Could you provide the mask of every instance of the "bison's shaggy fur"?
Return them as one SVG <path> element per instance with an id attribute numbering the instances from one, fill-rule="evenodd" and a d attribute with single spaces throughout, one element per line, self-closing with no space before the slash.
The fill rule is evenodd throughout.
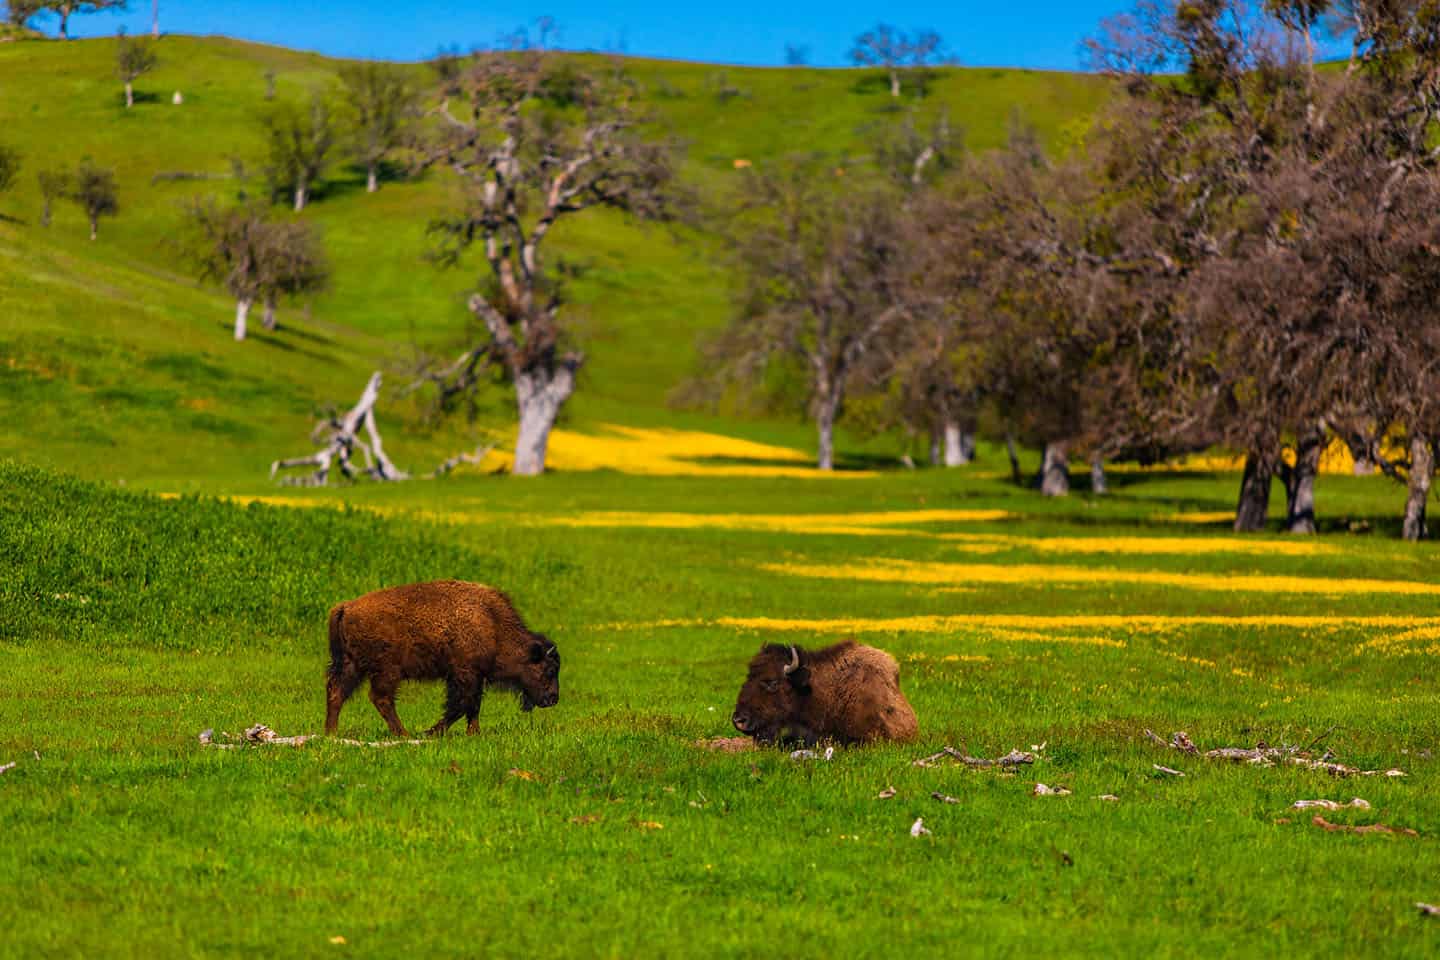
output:
<path id="1" fill-rule="evenodd" d="M 468 719 L 467 733 L 476 733 L 481 698 L 486 686 L 520 690 L 523 709 L 552 706 L 558 701 L 560 660 L 557 648 L 543 635 L 529 631 L 505 593 L 481 584 L 449 580 L 400 586 L 376 591 L 332 607 L 329 618 L 330 663 L 327 686 L 326 733 L 334 733 L 342 706 L 364 679 L 370 680 L 370 699 L 396 736 L 407 735 L 393 704 L 401 680 L 443 680 L 448 687 L 444 715 L 428 732 L 441 735 L 462 715 Z"/>
<path id="2" fill-rule="evenodd" d="M 887 652 L 846 640 L 815 652 L 777 643 L 765 645 L 750 662 L 748 676 L 740 692 L 732 718 L 735 728 L 760 742 L 801 741 L 810 744 L 829 738 L 842 743 L 861 743 L 879 740 L 909 741 L 919 733 L 915 713 L 899 688 L 899 666 Z"/>

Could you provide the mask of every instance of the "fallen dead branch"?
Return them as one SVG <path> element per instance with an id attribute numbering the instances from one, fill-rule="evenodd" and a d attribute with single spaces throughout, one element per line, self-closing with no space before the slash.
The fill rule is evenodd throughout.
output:
<path id="1" fill-rule="evenodd" d="M 1222 760 L 1264 767 L 1291 765 L 1324 772 L 1334 777 L 1371 776 L 1402 777 L 1407 774 L 1399 769 L 1365 770 L 1337 762 L 1328 750 L 1319 757 L 1312 756 L 1307 749 L 1292 745 L 1270 746 L 1262 742 L 1253 747 L 1221 747 L 1201 752 L 1183 731 L 1174 733 L 1168 742 L 1148 729 L 1144 729 L 1146 738 L 1165 748 L 1211 760 Z"/>
<path id="2" fill-rule="evenodd" d="M 1093 799 L 1111 802 L 1117 802 L 1121 799 L 1117 795 L 1111 794 L 1102 794 L 1094 797 Z"/>
<path id="3" fill-rule="evenodd" d="M 331 416 L 318 422 L 311 434 L 311 441 L 322 448 L 316 452 L 302 457 L 276 460 L 271 464 L 270 475 L 273 480 L 280 470 L 310 465 L 316 468 L 312 473 L 298 477 L 286 477 L 281 480 L 282 485 L 326 486 L 332 463 L 336 463 L 347 478 L 353 478 L 358 471 L 350 461 L 354 451 L 358 447 L 366 460 L 365 473 L 378 480 L 395 481 L 408 479 L 409 475 L 395 467 L 384 452 L 382 441 L 374 416 L 374 408 L 379 396 L 381 373 L 377 371 L 370 378 L 357 404 L 341 417 Z M 369 437 L 369 444 L 359 438 L 359 431 L 363 427 Z"/>
<path id="4" fill-rule="evenodd" d="M 1440 916 L 1440 906 L 1438 906 L 1423 902 L 1416 902 L 1415 905 L 1418 909 L 1421 915 L 1428 916 Z"/>
<path id="5" fill-rule="evenodd" d="M 495 449 L 495 443 L 478 445 L 474 452 L 459 452 L 442 462 L 433 473 L 434 477 L 446 476 L 462 463 L 474 466 L 480 466 L 491 451 Z"/>
<path id="6" fill-rule="evenodd" d="M 940 761 L 948 757 L 957 763 L 974 768 L 987 768 L 992 767 L 1011 768 L 1024 764 L 1033 764 L 1036 759 L 1036 754 L 1016 749 L 999 758 L 981 758 L 970 756 L 950 746 L 947 746 L 935 754 L 912 761 L 912 765 L 919 767 L 933 767 L 938 765 Z"/>
<path id="7" fill-rule="evenodd" d="M 1350 808 L 1366 810 L 1371 809 L 1371 804 L 1363 799 L 1356 797 L 1346 804 L 1327 799 L 1299 800 L 1292 804 L 1292 808 L 1299 809 L 1319 808 L 1332 811 Z"/>
<path id="8" fill-rule="evenodd" d="M 916 838 L 927 835 L 931 835 L 931 831 L 923 825 L 923 818 L 917 818 L 910 829 L 910 836 Z"/>
<path id="9" fill-rule="evenodd" d="M 938 792 L 932 792 L 931 797 L 940 802 L 947 804 L 958 804 L 962 801 L 954 797 Z"/>
<path id="10" fill-rule="evenodd" d="M 1317 814 L 1312 819 L 1312 824 L 1330 832 L 1348 832 L 1360 834 L 1381 833 L 1419 837 L 1418 831 L 1408 828 L 1399 828 L 1381 823 L 1358 826 L 1332 823 Z"/>
<path id="11" fill-rule="evenodd" d="M 280 736 L 265 724 L 257 724 L 246 729 L 242 735 L 238 736 L 223 732 L 218 736 L 226 740 L 239 742 L 219 742 L 213 730 L 207 729 L 198 735 L 200 745 L 223 749 L 236 749 L 241 746 L 284 745 L 299 747 L 310 741 L 319 739 L 328 742 L 352 746 L 381 747 L 425 744 L 425 740 L 413 739 L 378 741 L 363 741 L 345 738 L 325 737 L 319 734 L 309 734 L 290 736 Z"/>
<path id="12" fill-rule="evenodd" d="M 877 794 L 877 799 L 885 800 L 893 798 L 897 793 L 896 789 L 892 787 L 888 787 Z"/>
<path id="13" fill-rule="evenodd" d="M 796 750 L 790 753 L 790 759 L 799 761 L 802 760 L 817 760 L 830 761 L 833 757 L 836 749 L 832 746 L 826 748 L 823 755 L 809 749 L 802 749 Z"/>
<path id="14" fill-rule="evenodd" d="M 13 761 L 0 766 L 0 774 L 3 774 L 17 766 L 17 762 Z"/>
<path id="15" fill-rule="evenodd" d="M 748 737 L 717 737 L 715 738 L 698 740 L 693 743 L 698 748 L 727 753 L 751 751 L 757 749 L 753 740 Z"/>
<path id="16" fill-rule="evenodd" d="M 1182 771 L 1158 764 L 1152 764 L 1153 769 L 1163 774 L 1178 777 L 1183 777 L 1187 775 Z"/>
<path id="17" fill-rule="evenodd" d="M 1063 786 L 1057 787 L 1051 787 L 1043 783 L 1037 782 L 1031 792 L 1031 796 L 1067 796 L 1071 794 L 1071 790 Z"/>

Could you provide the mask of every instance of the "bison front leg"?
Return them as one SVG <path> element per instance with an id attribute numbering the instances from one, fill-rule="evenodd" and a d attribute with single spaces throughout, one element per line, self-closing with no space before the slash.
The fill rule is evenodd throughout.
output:
<path id="1" fill-rule="evenodd" d="M 483 690 L 484 687 L 477 689 L 474 696 L 466 710 L 467 727 L 466 731 L 467 735 L 474 735 L 478 733 L 478 718 Z"/>
<path id="2" fill-rule="evenodd" d="M 430 736 L 443 736 L 454 723 L 463 715 L 470 719 L 469 733 L 475 733 L 475 719 L 478 715 L 478 697 L 471 695 L 463 684 L 452 679 L 447 682 L 447 694 L 443 717 L 427 731 Z"/>
<path id="3" fill-rule="evenodd" d="M 399 684 L 391 678 L 371 677 L 370 698 L 377 710 L 386 721 L 393 735 L 400 737 L 408 737 L 408 733 L 403 726 L 395 709 L 395 694 Z"/>

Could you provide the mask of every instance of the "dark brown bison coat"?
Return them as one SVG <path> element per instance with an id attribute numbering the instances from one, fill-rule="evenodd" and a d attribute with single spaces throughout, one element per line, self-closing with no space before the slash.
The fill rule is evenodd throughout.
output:
<path id="1" fill-rule="evenodd" d="M 845 641 L 817 651 L 807 651 L 790 645 L 766 644 L 750 662 L 748 676 L 740 692 L 732 719 L 735 728 L 761 742 L 797 740 L 810 744 L 830 738 L 842 743 L 861 743 L 884 739 L 902 741 L 914 739 L 919 731 L 915 714 L 899 687 L 899 665 L 887 652 L 851 641 Z"/>
<path id="2" fill-rule="evenodd" d="M 394 707 L 395 691 L 402 680 L 443 680 L 448 688 L 444 713 L 429 733 L 442 734 L 463 714 L 468 720 L 467 733 L 476 733 L 481 698 L 486 685 L 520 690 L 523 709 L 552 706 L 558 701 L 560 660 L 557 648 L 545 636 L 529 631 L 506 594 L 485 585 L 454 580 L 404 585 L 376 591 L 332 607 L 329 618 L 330 665 L 328 670 L 326 732 L 334 733 L 343 704 L 366 677 L 370 682 L 370 699 L 396 736 L 407 735 Z"/>

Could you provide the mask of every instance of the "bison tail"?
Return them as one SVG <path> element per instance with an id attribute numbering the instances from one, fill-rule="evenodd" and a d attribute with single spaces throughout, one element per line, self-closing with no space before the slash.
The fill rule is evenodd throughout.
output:
<path id="1" fill-rule="evenodd" d="M 345 655 L 345 643 L 343 631 L 344 604 L 337 604 L 331 611 L 329 617 L 329 646 L 331 659 L 327 673 L 334 678 L 340 675 Z"/>

